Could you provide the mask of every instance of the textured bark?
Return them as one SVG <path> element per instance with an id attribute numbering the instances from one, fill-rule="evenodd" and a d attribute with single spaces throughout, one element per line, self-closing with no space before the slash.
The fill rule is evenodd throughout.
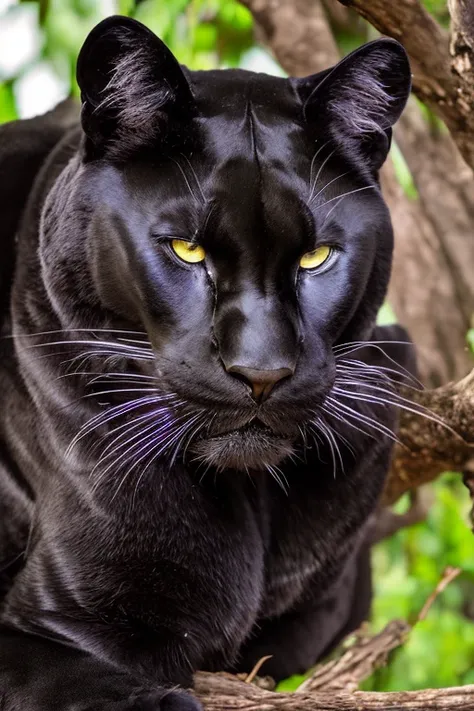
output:
<path id="1" fill-rule="evenodd" d="M 364 692 L 358 691 L 353 693 L 329 691 L 325 692 L 296 692 L 288 694 L 271 692 L 240 680 L 227 674 L 201 674 L 196 675 L 196 693 L 206 711 L 429 711 L 471 711 L 474 707 L 474 685 L 441 689 L 433 689 L 411 692 Z"/>
<path id="2" fill-rule="evenodd" d="M 473 41 L 474 17 L 471 0 L 449 0 L 448 4 L 453 20 L 453 30 L 452 37 L 441 27 L 424 8 L 420 0 L 398 0 L 392 3 L 385 0 L 340 0 L 342 5 L 353 8 L 381 32 L 400 40 L 407 50 L 413 67 L 413 85 L 415 93 L 445 121 L 462 155 L 469 166 L 474 169 L 474 80 L 472 70 L 474 63 Z"/>
<path id="3" fill-rule="evenodd" d="M 412 401 L 422 405 L 447 424 L 443 427 L 433 421 L 405 411 L 401 415 L 398 436 L 402 444 L 395 447 L 392 468 L 385 490 L 384 503 L 390 504 L 397 500 L 402 494 L 434 479 L 444 471 L 464 471 L 470 468 L 474 458 L 474 370 L 459 383 L 452 383 L 433 390 L 404 392 Z"/>

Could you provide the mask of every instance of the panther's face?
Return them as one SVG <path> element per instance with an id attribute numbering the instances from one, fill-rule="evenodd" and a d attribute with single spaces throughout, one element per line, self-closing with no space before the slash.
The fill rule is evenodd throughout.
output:
<path id="1" fill-rule="evenodd" d="M 334 345 L 367 336 L 386 291 L 391 262 L 392 232 L 389 217 L 378 187 L 377 172 L 387 153 L 391 126 L 398 117 L 409 93 L 410 73 L 404 52 L 398 43 L 382 40 L 363 47 L 330 71 L 302 80 L 288 80 L 236 70 L 185 73 L 158 39 L 137 22 L 114 17 L 98 26 L 88 38 L 79 58 L 78 77 L 83 95 L 84 146 L 80 157 L 64 172 L 46 202 L 41 249 L 44 280 L 64 323 L 77 323 L 78 301 L 105 315 L 108 327 L 137 329 L 137 363 L 127 368 L 135 368 L 160 394 L 174 393 L 183 409 L 195 414 L 196 432 L 188 432 L 192 456 L 220 468 L 261 468 L 275 465 L 292 452 L 301 433 L 313 422 L 335 381 Z M 138 349 L 149 355 L 140 359 Z"/>

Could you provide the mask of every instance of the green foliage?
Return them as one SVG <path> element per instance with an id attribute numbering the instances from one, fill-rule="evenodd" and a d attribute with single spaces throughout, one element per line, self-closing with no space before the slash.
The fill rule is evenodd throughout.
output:
<path id="1" fill-rule="evenodd" d="M 402 188 L 405 194 L 410 199 L 415 201 L 418 197 L 418 191 L 414 182 L 411 172 L 403 155 L 394 138 L 392 140 L 391 150 L 390 154 L 392 159 L 396 177 Z"/>
<path id="2" fill-rule="evenodd" d="M 474 354 L 474 328 L 471 328 L 467 333 L 466 337 L 467 341 L 467 342 L 472 353 Z"/>
<path id="3" fill-rule="evenodd" d="M 147 0 L 136 5 L 132 0 L 116 0 L 113 4 L 116 12 L 134 17 L 143 22 L 160 36 L 176 55 L 180 62 L 192 68 L 206 69 L 238 66 L 244 53 L 254 45 L 252 19 L 248 10 L 235 0 L 169 0 L 162 2 Z M 67 91 L 77 96 L 79 92 L 75 79 L 75 61 L 80 48 L 86 36 L 93 26 L 107 15 L 111 9 L 110 4 L 95 0 L 43 0 L 39 3 L 29 2 L 23 5 L 10 7 L 6 12 L 9 16 L 29 12 L 36 5 L 41 43 L 34 62 L 21 67 L 10 83 L 0 83 L 0 123 L 15 118 L 19 115 L 15 103 L 15 85 L 32 66 L 41 62 L 48 66 L 63 83 Z"/>
<path id="4" fill-rule="evenodd" d="M 472 610 L 467 602 L 474 593 L 474 563 L 472 534 L 467 523 L 471 501 L 458 473 L 447 473 L 432 486 L 435 498 L 426 522 L 404 529 L 375 548 L 373 555 L 375 582 L 375 594 L 372 625 L 376 632 L 392 618 L 402 618 L 414 622 L 424 603 L 437 584 L 446 566 L 460 567 L 464 573 L 452 582 L 437 600 L 425 620 L 416 624 L 407 643 L 394 653 L 390 665 L 376 672 L 363 687 L 374 690 L 397 690 L 447 686 L 472 682 L 474 663 L 474 625 L 471 620 Z"/>
<path id="5" fill-rule="evenodd" d="M 424 6 L 434 17 L 440 24 L 446 27 L 449 25 L 449 13 L 446 0 L 421 0 Z"/>
<path id="6" fill-rule="evenodd" d="M 397 323 L 397 318 L 392 308 L 388 302 L 385 302 L 380 309 L 377 316 L 377 324 L 381 326 L 391 325 Z"/>
<path id="7" fill-rule="evenodd" d="M 12 82 L 0 83 L 0 124 L 9 121 L 14 120 L 17 116 Z"/>

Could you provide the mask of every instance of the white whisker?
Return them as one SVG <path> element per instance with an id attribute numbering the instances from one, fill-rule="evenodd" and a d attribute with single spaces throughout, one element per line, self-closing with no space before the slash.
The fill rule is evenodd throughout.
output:
<path id="1" fill-rule="evenodd" d="M 334 149 L 326 158 L 322 163 L 320 166 L 318 171 L 314 182 L 311 188 L 311 192 L 308 199 L 308 205 L 312 203 L 314 190 L 315 189 L 320 176 L 325 166 L 332 156 L 333 156 L 337 149 Z"/>
<path id="2" fill-rule="evenodd" d="M 377 189 L 378 186 L 374 185 L 369 185 L 371 186 L 366 186 L 349 191 L 341 195 L 336 196 L 327 200 L 323 203 L 314 209 L 320 209 L 326 205 L 336 200 L 341 200 L 341 199 L 358 192 L 370 189 Z"/>

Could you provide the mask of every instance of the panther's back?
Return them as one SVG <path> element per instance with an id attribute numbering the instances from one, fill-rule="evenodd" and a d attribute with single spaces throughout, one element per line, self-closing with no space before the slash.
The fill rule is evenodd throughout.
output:
<path id="1" fill-rule="evenodd" d="M 12 122 L 0 126 L 0 212 L 1 218 L 0 247 L 0 329 L 8 311 L 9 296 L 15 261 L 15 235 L 34 180 L 45 158 L 67 131 L 77 122 L 79 115 L 78 105 L 71 99 L 64 101 L 53 110 L 44 115 L 30 119 Z"/>

